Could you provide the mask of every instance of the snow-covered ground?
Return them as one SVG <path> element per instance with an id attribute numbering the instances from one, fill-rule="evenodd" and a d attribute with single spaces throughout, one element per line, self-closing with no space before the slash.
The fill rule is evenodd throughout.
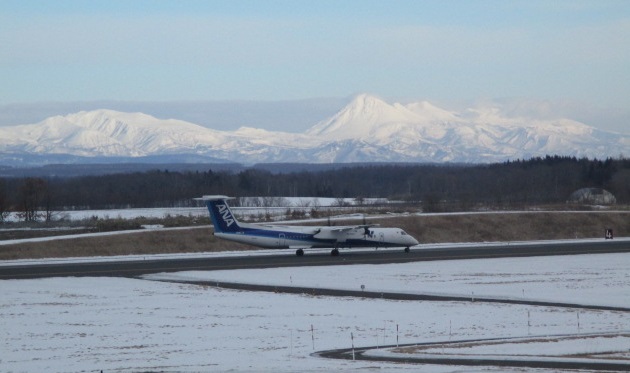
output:
<path id="1" fill-rule="evenodd" d="M 568 303 L 630 307 L 630 273 L 630 254 L 600 254 L 552 257 L 503 258 L 476 260 L 419 262 L 393 264 L 316 267 L 300 267 L 245 270 L 241 271 L 183 272 L 145 276 L 150 279 L 199 280 L 245 283 L 261 283 L 273 285 L 290 285 L 304 287 L 374 291 L 381 292 L 414 293 L 465 296 L 463 297 L 496 297 Z"/>
<path id="2" fill-rule="evenodd" d="M 269 207 L 264 207 L 264 197 L 244 197 L 239 199 L 243 207 L 231 207 L 238 217 L 245 217 L 262 215 L 279 216 L 284 216 L 287 209 L 302 210 L 308 213 L 313 209 L 336 211 L 345 211 L 348 207 L 340 207 L 341 202 L 345 206 L 357 205 L 357 201 L 353 198 L 346 198 L 342 199 L 318 197 L 280 197 L 273 203 L 279 203 L 279 206 Z M 130 219 L 142 217 L 147 218 L 164 218 L 168 216 L 208 216 L 208 209 L 200 202 L 199 207 L 145 208 L 115 209 L 89 210 L 72 210 L 56 211 L 52 213 L 53 220 L 63 220 L 78 221 L 95 218 L 102 219 Z M 363 205 L 380 204 L 397 204 L 400 203 L 382 198 L 362 199 Z M 13 212 L 6 217 L 6 222 L 16 222 L 20 220 L 19 213 Z"/>
<path id="3" fill-rule="evenodd" d="M 35 280 L 0 280 L 0 371 L 12 372 L 156 371 L 322 371 L 379 368 L 383 371 L 417 371 L 418 366 L 377 362 L 330 360 L 311 356 L 314 351 L 350 347 L 352 332 L 355 346 L 369 346 L 402 343 L 560 334 L 630 331 L 629 313 L 614 311 L 596 311 L 473 302 L 427 302 L 328 297 L 228 290 L 190 284 L 119 278 L 50 278 Z M 202 272 L 187 272 L 149 277 L 153 279 L 207 279 L 289 285 L 301 285 L 357 289 L 362 285 L 371 290 L 498 295 L 604 305 L 628 305 L 630 254 L 600 254 L 595 255 L 429 262 L 394 265 L 366 265 Z M 434 372 L 509 371 L 505 368 L 425 366 L 422 371 Z M 585 338 L 572 344 L 580 346 L 593 342 Z M 582 349 L 572 346 L 569 352 Z"/>

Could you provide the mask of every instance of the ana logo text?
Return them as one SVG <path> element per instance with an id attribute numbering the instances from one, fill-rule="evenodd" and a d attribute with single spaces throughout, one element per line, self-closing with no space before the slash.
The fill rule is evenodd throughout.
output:
<path id="1" fill-rule="evenodd" d="M 235 221 L 230 212 L 230 211 L 225 204 L 217 204 L 218 209 L 224 222 L 225 222 L 228 227 L 230 227 Z"/>

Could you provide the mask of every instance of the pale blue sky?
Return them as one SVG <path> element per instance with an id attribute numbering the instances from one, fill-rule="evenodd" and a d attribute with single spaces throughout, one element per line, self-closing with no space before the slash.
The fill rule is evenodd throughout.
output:
<path id="1" fill-rule="evenodd" d="M 619 121 L 610 128 L 620 130 L 620 119 L 630 114 L 630 1 L 417 1 L 342 1 L 188 1 L 132 0 L 54 1 L 0 0 L 0 106 L 42 102 L 117 101 L 294 100 L 323 97 L 343 98 L 365 91 L 393 101 L 422 99 L 447 103 L 488 99 L 525 98 L 528 102 L 549 101 L 565 106 L 590 107 L 596 112 L 612 111 Z"/>

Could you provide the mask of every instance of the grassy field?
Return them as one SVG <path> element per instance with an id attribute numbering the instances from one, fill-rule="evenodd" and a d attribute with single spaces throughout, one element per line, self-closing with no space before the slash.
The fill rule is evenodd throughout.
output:
<path id="1" fill-rule="evenodd" d="M 630 212 L 533 212 L 524 213 L 455 214 L 451 215 L 418 215 L 385 219 L 368 219 L 369 224 L 379 224 L 384 227 L 392 226 L 401 227 L 423 243 L 505 241 L 589 238 L 603 238 L 605 229 L 613 228 L 616 236 L 628 236 L 630 231 Z M 148 230 L 141 232 L 102 236 L 80 237 L 69 239 L 5 245 L 0 245 L 0 260 L 36 258 L 126 255 L 131 254 L 179 253 L 251 250 L 256 248 L 218 239 L 212 235 L 213 230 L 209 225 L 175 230 Z M 347 224 L 358 224 L 354 221 Z"/>

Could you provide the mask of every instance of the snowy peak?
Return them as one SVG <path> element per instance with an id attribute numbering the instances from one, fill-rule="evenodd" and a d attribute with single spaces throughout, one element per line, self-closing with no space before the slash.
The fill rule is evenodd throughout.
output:
<path id="1" fill-rule="evenodd" d="M 383 124 L 400 123 L 408 123 L 416 121 L 416 115 L 410 111 L 403 107 L 391 105 L 380 99 L 369 95 L 364 94 L 356 97 L 344 108 L 328 120 L 323 121 L 317 124 L 305 133 L 312 136 L 320 136 L 326 139 L 344 140 L 345 139 L 360 139 L 368 137 Z"/>
<path id="2" fill-rule="evenodd" d="M 457 115 L 433 105 L 425 101 L 406 105 L 396 103 L 391 105 L 376 97 L 367 95 L 359 95 L 352 102 L 331 118 L 312 127 L 307 133 L 312 136 L 319 136 L 328 140 L 338 140 L 359 139 L 381 145 L 388 142 L 393 138 L 403 141 L 421 137 L 431 141 L 444 137 L 450 125 L 458 124 L 463 121 Z"/>
<path id="3" fill-rule="evenodd" d="M 88 112 L 80 112 L 63 116 L 51 117 L 37 124 L 17 126 L 11 128 L 11 134 L 5 138 L 11 138 L 14 144 L 24 143 L 28 145 L 26 150 L 40 153 L 69 154 L 88 156 L 143 156 L 171 150 L 179 151 L 183 149 L 193 150 L 200 144 L 210 143 L 219 136 L 219 133 L 191 123 L 177 120 L 161 120 L 142 113 L 125 113 L 109 110 L 97 110 Z M 5 137 L 3 132 L 8 128 L 1 128 L 0 136 Z M 0 150 L 6 147 L 0 142 Z"/>
<path id="4" fill-rule="evenodd" d="M 166 131 L 181 130 L 198 132 L 207 130 L 204 127 L 191 123 L 183 121 L 170 119 L 166 120 L 158 119 L 152 116 L 141 113 L 127 113 L 102 109 L 88 112 L 84 111 L 62 117 L 65 121 L 88 130 L 95 130 L 113 137 L 117 137 L 139 133 L 143 131 Z"/>

